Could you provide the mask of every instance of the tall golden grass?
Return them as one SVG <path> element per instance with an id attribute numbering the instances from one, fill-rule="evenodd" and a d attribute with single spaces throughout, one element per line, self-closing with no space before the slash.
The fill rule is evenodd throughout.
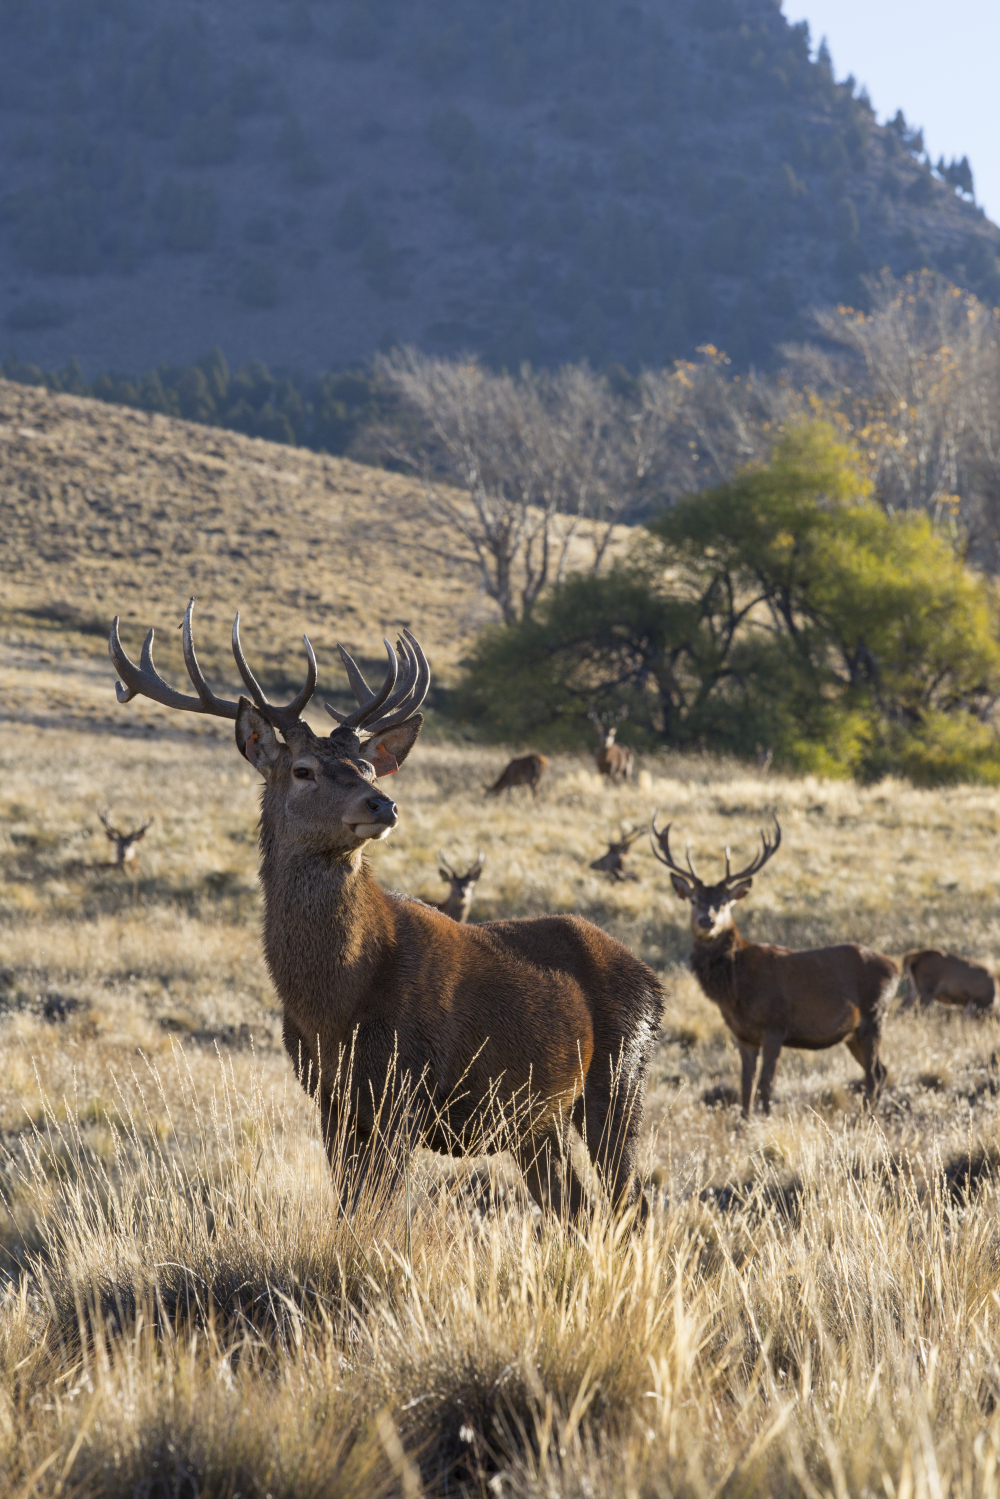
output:
<path id="1" fill-rule="evenodd" d="M 260 953 L 253 783 L 227 732 L 138 704 L 108 710 L 115 734 L 95 720 L 111 678 L 85 665 L 28 673 L 0 663 L 0 687 L 22 716 L 0 729 L 0 1127 L 4 1151 L 0 1332 L 0 1492 L 36 1496 L 622 1495 L 995 1495 L 1000 1487 L 1000 1137 L 1000 1025 L 947 1011 L 889 1016 L 884 1051 L 890 1081 L 875 1119 L 860 1113 L 860 1071 L 845 1050 L 782 1054 L 772 1118 L 740 1126 L 735 1099 L 739 1063 L 729 1034 L 686 970 L 686 913 L 642 842 L 631 858 L 638 880 L 617 886 L 586 867 L 621 824 L 644 824 L 657 804 L 709 869 L 727 841 L 746 854 L 771 807 L 782 819 L 784 846 L 740 910 L 748 935 L 800 945 L 857 938 L 894 954 L 928 940 L 991 961 L 1000 954 L 994 871 L 1000 795 L 977 788 L 929 792 L 754 775 L 739 765 L 665 757 L 643 761 L 633 784 L 606 788 L 586 757 L 554 759 L 539 796 L 483 797 L 504 756 L 421 742 L 393 784 L 402 824 L 372 858 L 383 884 L 438 897 L 437 849 L 487 853 L 473 918 L 575 910 L 601 923 L 662 972 L 668 1009 L 651 1069 L 643 1166 L 656 1205 L 643 1235 L 596 1216 L 583 1230 L 542 1218 L 529 1206 L 509 1158 L 453 1162 L 421 1152 L 369 1188 L 354 1213 L 343 1212 L 310 1106 L 280 1045 L 280 1018 Z M 134 879 L 115 870 L 96 812 L 107 807 L 122 821 L 155 816 Z"/>

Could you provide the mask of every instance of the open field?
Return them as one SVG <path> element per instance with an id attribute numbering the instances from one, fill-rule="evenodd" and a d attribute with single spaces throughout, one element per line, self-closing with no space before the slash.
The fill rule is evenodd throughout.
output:
<path id="1" fill-rule="evenodd" d="M 712 762 L 646 761 L 634 786 L 606 790 L 583 759 L 557 760 L 536 803 L 523 791 L 494 804 L 480 790 L 503 761 L 498 754 L 421 744 L 394 784 L 402 826 L 373 856 L 380 879 L 396 888 L 438 897 L 437 848 L 487 852 L 476 915 L 578 910 L 605 925 L 663 972 L 669 1003 L 651 1074 L 645 1166 L 659 1203 L 645 1237 L 617 1242 L 600 1222 L 582 1238 L 532 1217 L 501 1164 L 491 1207 L 473 1167 L 417 1155 L 409 1222 L 401 1198 L 367 1204 L 353 1224 L 339 1216 L 310 1111 L 280 1047 L 280 1021 L 259 949 L 254 837 L 256 790 L 226 731 L 137 703 L 107 714 L 124 732 L 91 728 L 112 674 L 87 667 L 61 681 L 80 715 L 49 726 L 6 724 L 0 742 L 3 883 L 0 887 L 0 1129 L 7 1154 L 0 1357 L 3 1492 L 46 1495 L 691 1494 L 989 1494 L 997 1493 L 1000 1282 L 997 1100 L 1000 1028 L 945 1011 L 890 1018 L 884 1051 L 891 1077 L 876 1121 L 859 1117 L 859 1070 L 845 1050 L 781 1056 L 773 1117 L 741 1129 L 734 1108 L 739 1059 L 726 1031 L 685 970 L 685 911 L 644 845 L 632 857 L 639 881 L 615 887 L 585 868 L 617 826 L 662 806 L 709 864 L 727 839 L 742 855 L 771 806 L 781 815 L 785 844 L 741 910 L 745 932 L 801 945 L 854 936 L 895 953 L 929 939 L 981 957 L 1000 957 L 993 868 L 1000 795 L 978 789 L 929 792 L 765 778 Z M 107 806 L 121 822 L 155 815 L 135 879 L 114 872 L 96 811 Z M 46 691 L 7 662 L 5 698 Z"/>
<path id="2" fill-rule="evenodd" d="M 202 657 L 225 685 L 230 614 L 246 609 L 246 646 L 269 682 L 291 680 L 288 652 L 305 622 L 320 651 L 320 696 L 344 686 L 329 670 L 334 639 L 369 653 L 404 603 L 437 668 L 452 670 L 481 608 L 471 564 L 439 566 L 419 491 L 394 478 L 256 442 L 1 385 L 0 700 L 0 1493 L 35 1499 L 265 1499 L 474 1494 L 602 1499 L 729 1495 L 1000 1496 L 1000 1024 L 944 1010 L 889 1016 L 883 1053 L 890 1077 L 876 1118 L 860 1115 L 860 1071 L 845 1049 L 781 1055 L 771 1119 L 739 1124 L 737 1049 L 686 968 L 688 915 L 643 841 L 630 859 L 638 880 L 614 886 L 586 867 L 623 823 L 644 824 L 658 805 L 709 870 L 727 841 L 746 858 L 771 808 L 781 817 L 785 842 L 738 912 L 745 935 L 802 946 L 856 938 L 896 955 L 926 942 L 1000 961 L 996 860 L 1000 792 L 793 780 L 707 760 L 647 757 L 629 787 L 604 788 L 586 757 L 555 758 L 539 797 L 483 798 L 504 754 L 422 741 L 392 784 L 402 823 L 371 857 L 385 885 L 440 899 L 436 851 L 487 856 L 473 917 L 576 911 L 602 924 L 662 973 L 668 1006 L 651 1069 L 643 1166 L 656 1206 L 643 1236 L 616 1235 L 600 1217 L 581 1235 L 530 1212 L 509 1163 L 450 1162 L 420 1152 L 408 1166 L 409 1194 L 374 1189 L 351 1220 L 340 1213 L 311 1110 L 280 1044 L 281 1020 L 260 951 L 254 774 L 236 752 L 229 727 L 139 703 L 118 707 L 102 632 L 123 596 L 130 650 L 148 620 L 175 625 L 191 584 L 205 594 Z M 135 877 L 113 870 L 98 811 L 122 825 L 154 816 Z M 163 629 L 163 667 L 178 671 L 177 631 Z M 314 559 L 323 582 L 304 592 Z"/>

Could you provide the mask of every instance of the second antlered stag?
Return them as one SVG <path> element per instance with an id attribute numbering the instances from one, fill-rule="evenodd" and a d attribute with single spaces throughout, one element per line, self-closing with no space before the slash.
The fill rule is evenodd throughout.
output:
<path id="1" fill-rule="evenodd" d="M 741 1105 L 744 1118 L 750 1115 L 758 1057 L 761 1061 L 757 1090 L 764 1113 L 769 1113 L 773 1079 L 782 1047 L 822 1050 L 843 1042 L 865 1071 L 865 1100 L 874 1105 L 887 1074 L 879 1055 L 885 1014 L 898 982 L 898 967 L 889 957 L 853 943 L 799 951 L 745 941 L 735 926 L 732 907 L 750 892 L 753 878 L 776 853 L 782 838 L 776 817 L 774 842 L 762 833 L 762 851 L 744 869 L 732 874 L 728 847 L 725 878 L 709 886 L 696 874 L 688 849 L 686 870 L 674 862 L 669 843 L 670 825 L 658 833 L 655 815 L 650 835 L 654 854 L 670 871 L 675 894 L 690 904 L 691 929 L 694 942 L 691 965 L 704 994 L 717 1005 L 740 1050 L 741 1060 Z"/>
<path id="2" fill-rule="evenodd" d="M 399 821 L 396 805 L 376 782 L 397 769 L 418 739 L 430 673 L 423 651 L 409 631 L 388 652 L 382 687 L 373 691 L 346 650 L 339 651 L 359 706 L 349 715 L 327 708 L 338 724 L 329 735 L 316 734 L 301 716 L 316 684 L 316 659 L 307 640 L 307 683 L 283 708 L 269 703 L 242 653 L 236 616 L 233 652 L 248 695 L 231 702 L 215 696 L 196 661 L 191 602 L 183 620 L 183 651 L 196 696 L 177 693 L 154 669 L 150 630 L 138 666 L 124 653 L 115 619 L 109 643 L 121 703 L 142 694 L 166 706 L 235 720 L 236 746 L 262 778 L 260 845 L 265 957 L 283 1007 L 283 1040 L 305 1087 L 318 1096 L 331 1160 L 346 1125 L 354 1142 L 349 1158 L 353 1201 L 371 1161 L 384 1160 L 388 1133 L 455 1155 L 491 1146 L 497 1117 L 522 1121 L 510 1141 L 535 1201 L 576 1217 L 587 1203 L 567 1145 L 570 1125 L 581 1131 L 615 1210 L 646 1207 L 635 1172 L 647 1059 L 663 1011 L 657 977 L 618 942 L 580 917 L 562 916 L 461 925 L 421 902 L 380 888 L 363 856 L 366 845 L 385 838 Z M 386 1119 L 379 1106 L 392 1070 L 406 1083 L 406 1114 Z"/>
<path id="3" fill-rule="evenodd" d="M 588 713 L 588 717 L 592 722 L 599 737 L 599 743 L 595 753 L 595 760 L 599 773 L 609 782 L 628 781 L 633 765 L 633 753 L 628 747 L 615 743 L 618 726 L 628 717 L 628 710 L 625 706 L 610 722 L 600 716 L 592 708 Z"/>

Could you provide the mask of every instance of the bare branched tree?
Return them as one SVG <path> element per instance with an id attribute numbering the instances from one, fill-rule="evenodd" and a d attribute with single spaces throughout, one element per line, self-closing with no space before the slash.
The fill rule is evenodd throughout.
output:
<path id="1" fill-rule="evenodd" d="M 830 362 L 824 374 L 813 354 L 793 361 L 793 377 L 805 384 L 806 365 L 827 402 L 841 411 L 870 466 L 878 497 L 888 509 L 926 509 L 939 521 L 959 526 L 970 549 L 995 568 L 1000 524 L 1000 315 L 933 273 L 923 272 L 898 283 L 888 272 L 868 282 L 872 309 L 867 314 L 844 307 L 815 314 L 819 330 L 853 356 L 845 366 Z"/>
<path id="2" fill-rule="evenodd" d="M 409 348 L 378 359 L 378 374 L 417 419 L 414 433 L 399 425 L 382 433 L 382 452 L 423 475 L 431 504 L 442 520 L 470 544 L 478 560 L 485 591 L 494 599 L 507 623 L 530 613 L 544 587 L 561 579 L 581 519 L 595 520 L 595 566 L 603 559 L 612 530 L 631 498 L 627 467 L 621 463 L 621 408 L 605 382 L 584 366 L 571 366 L 552 374 L 523 369 L 518 376 L 491 373 L 472 360 L 457 362 L 428 358 Z M 458 502 L 454 489 L 463 491 L 470 504 Z"/>
<path id="3" fill-rule="evenodd" d="M 728 358 L 712 346 L 700 348 L 698 361 L 677 361 L 669 370 L 645 371 L 639 378 L 639 406 L 631 418 L 633 463 L 639 483 L 668 499 L 728 481 L 740 467 L 765 459 L 783 422 L 801 409 L 801 397 L 786 385 L 751 374 L 735 377 L 730 371 Z"/>

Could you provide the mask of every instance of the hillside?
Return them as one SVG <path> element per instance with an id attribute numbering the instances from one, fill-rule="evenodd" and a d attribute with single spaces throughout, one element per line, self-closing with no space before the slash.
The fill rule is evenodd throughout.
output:
<path id="1" fill-rule="evenodd" d="M 366 358 L 380 342 L 412 341 L 431 351 L 476 350 L 498 364 L 571 358 L 655 365 L 712 340 L 742 363 L 807 330 L 809 308 L 856 296 L 866 268 L 935 266 L 990 300 L 1000 300 L 1000 234 L 969 201 L 967 169 L 937 180 L 905 120 L 881 128 L 851 80 L 837 84 L 823 55 L 812 61 L 806 30 L 789 26 L 771 0 L 651 0 L 645 7 L 590 0 L 496 7 L 479 0 L 219 1 L 210 7 L 98 0 L 1 0 L 4 51 L 0 63 L 0 322 L 21 359 L 52 368 L 77 355 L 87 374 L 187 361 L 218 344 L 232 365 L 253 359 L 310 372 Z"/>
<path id="2" fill-rule="evenodd" d="M 320 702 L 347 689 L 335 648 L 340 640 L 362 660 L 379 655 L 381 639 L 407 624 L 419 634 L 438 681 L 449 676 L 479 625 L 494 617 L 493 605 L 480 592 L 476 565 L 463 539 L 443 530 L 418 484 L 380 470 L 170 419 L 0 382 L 0 627 L 14 672 L 5 685 L 5 710 L 11 717 L 30 707 L 32 717 L 74 717 L 72 694 L 61 679 L 89 658 L 87 715 L 118 720 L 105 641 L 112 616 L 121 614 L 124 641 L 136 659 L 145 628 L 157 626 L 157 661 L 166 674 L 185 680 L 177 625 L 190 594 L 198 598 L 198 654 L 217 681 L 239 690 L 229 644 L 232 617 L 241 608 L 245 649 L 265 683 L 279 692 L 302 676 L 302 632 L 307 631 L 320 659 Z M 24 668 L 40 665 L 55 698 L 48 710 Z M 591 560 L 584 530 L 574 556 L 579 566 Z"/>

